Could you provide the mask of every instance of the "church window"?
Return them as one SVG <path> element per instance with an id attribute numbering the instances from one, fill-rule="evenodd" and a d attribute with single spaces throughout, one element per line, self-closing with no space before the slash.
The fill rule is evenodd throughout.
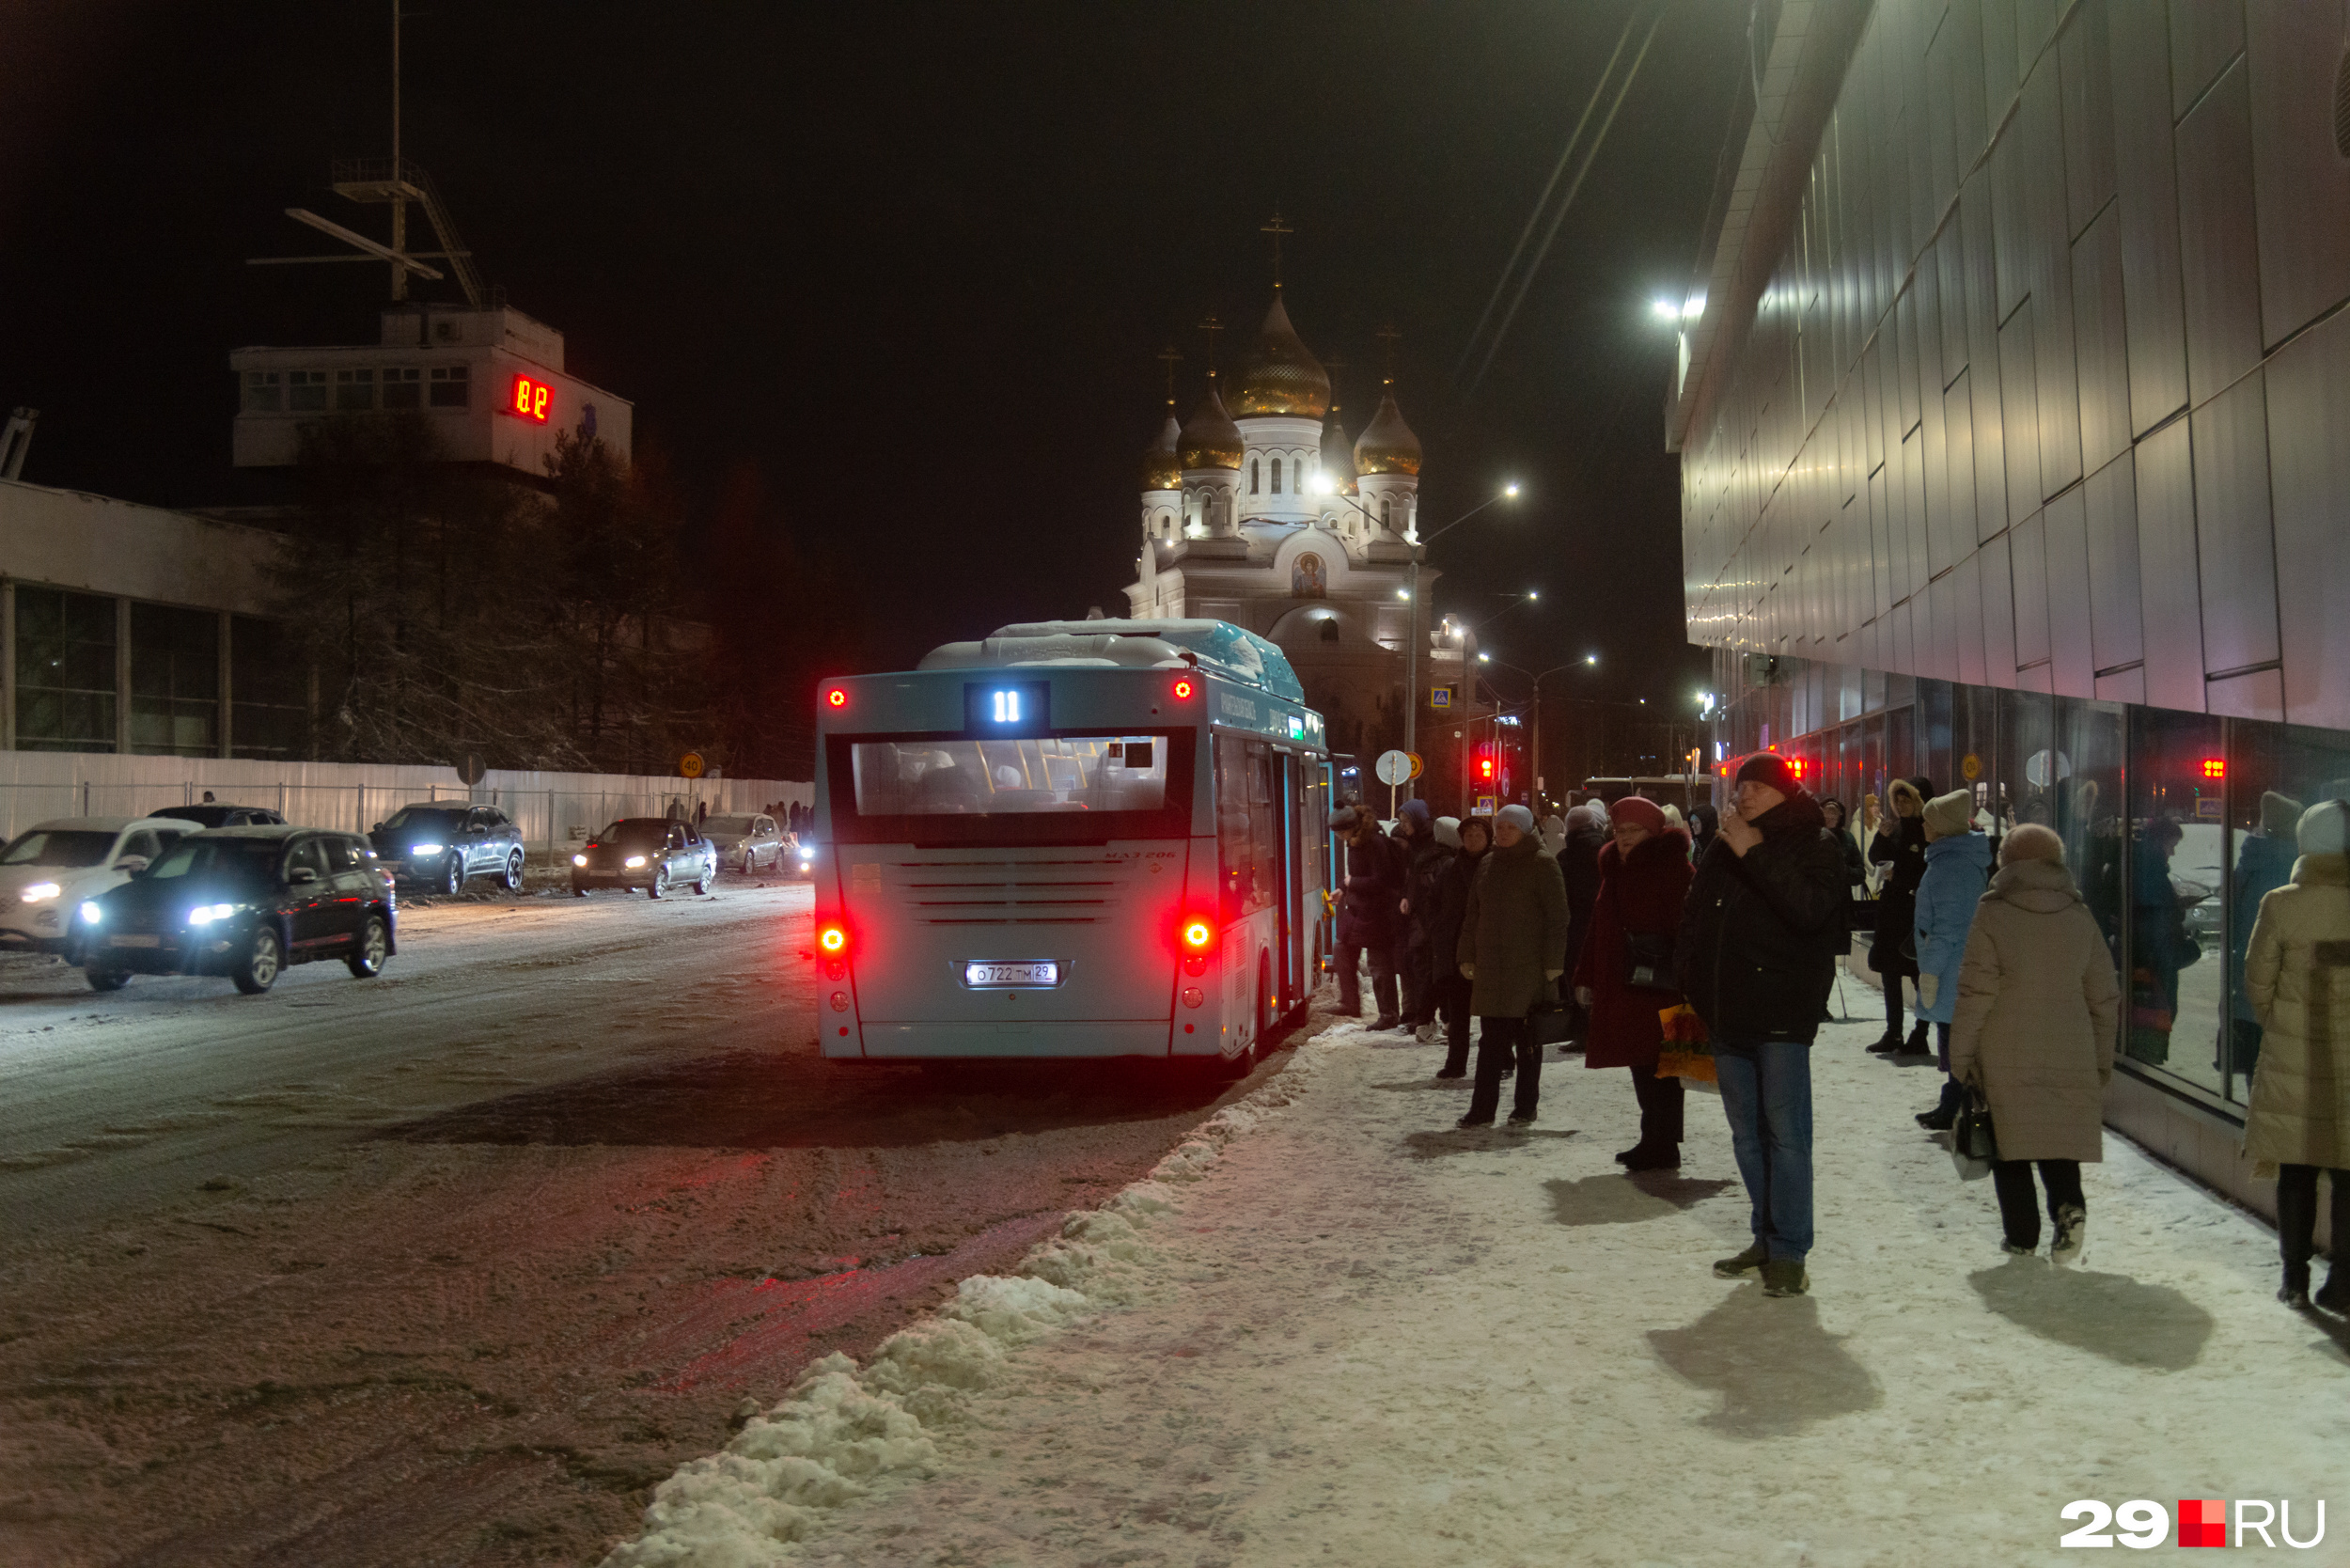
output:
<path id="1" fill-rule="evenodd" d="M 1282 478 L 1282 460 L 1278 457 L 1274 457 L 1270 463 L 1270 490 L 1273 494 L 1281 494 Z"/>
<path id="2" fill-rule="evenodd" d="M 1382 497 L 1380 508 L 1380 524 L 1383 529 L 1389 528 L 1391 514 L 1390 510 L 1391 505 L 1390 499 Z"/>
<path id="3" fill-rule="evenodd" d="M 1250 459 L 1250 494 L 1254 494 L 1259 493 L 1261 477 L 1259 461 L 1255 459 Z"/>

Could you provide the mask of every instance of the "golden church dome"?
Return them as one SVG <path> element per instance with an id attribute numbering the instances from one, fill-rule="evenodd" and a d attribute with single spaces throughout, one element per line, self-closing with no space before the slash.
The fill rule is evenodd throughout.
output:
<path id="1" fill-rule="evenodd" d="M 1356 441 L 1354 448 L 1355 465 L 1359 475 L 1401 474 L 1418 476 L 1422 464 L 1422 448 L 1417 437 L 1400 415 L 1391 389 L 1385 393 L 1376 415 Z"/>
<path id="2" fill-rule="evenodd" d="M 1347 435 L 1340 416 L 1340 410 L 1334 402 L 1325 418 L 1320 440 L 1319 460 L 1321 470 L 1339 494 L 1353 494 L 1356 489 L 1353 445 Z"/>
<path id="3" fill-rule="evenodd" d="M 1213 378 L 1206 398 L 1180 432 L 1178 453 L 1183 471 L 1218 468 L 1239 470 L 1245 454 L 1242 435 L 1226 408 Z"/>
<path id="4" fill-rule="evenodd" d="M 1180 490 L 1182 464 L 1178 451 L 1182 429 L 1170 409 L 1158 437 L 1141 457 L 1140 486 L 1144 492 Z"/>
<path id="5" fill-rule="evenodd" d="M 1237 383 L 1230 407 L 1236 416 L 1287 416 L 1321 418 L 1329 407 L 1331 387 L 1327 373 L 1300 339 L 1291 323 L 1277 288 L 1257 342 Z"/>

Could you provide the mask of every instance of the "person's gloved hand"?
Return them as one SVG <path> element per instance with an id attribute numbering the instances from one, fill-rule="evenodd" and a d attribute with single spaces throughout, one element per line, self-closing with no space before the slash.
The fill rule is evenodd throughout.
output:
<path id="1" fill-rule="evenodd" d="M 1458 967 L 1463 978 L 1474 980 L 1475 967 L 1473 963 L 1462 963 Z"/>
<path id="2" fill-rule="evenodd" d="M 1919 994 L 1921 1006 L 1929 1008 L 1935 1006 L 1939 988 L 1939 978 L 1937 974 L 1927 973 L 1920 976 L 1918 980 Z"/>
<path id="3" fill-rule="evenodd" d="M 1574 999 L 1577 1005 L 1587 1009 L 1594 1006 L 1595 996 L 1592 988 L 1586 986 L 1578 986 L 1574 988 Z"/>

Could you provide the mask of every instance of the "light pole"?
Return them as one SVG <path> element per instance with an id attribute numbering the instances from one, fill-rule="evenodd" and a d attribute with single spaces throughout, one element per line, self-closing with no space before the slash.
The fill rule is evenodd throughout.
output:
<path id="1" fill-rule="evenodd" d="M 1538 807 L 1543 791 L 1542 776 L 1541 729 L 1542 725 L 1541 684 L 1545 678 L 1567 670 L 1597 665 L 1596 654 L 1536 673 L 1480 652 L 1477 657 L 1480 663 L 1487 663 L 1528 676 L 1532 683 L 1532 715 L 1529 772 L 1533 775 L 1530 796 Z"/>
<path id="2" fill-rule="evenodd" d="M 1506 485 L 1501 492 L 1423 538 L 1415 527 L 1409 540 L 1412 552 L 1407 572 L 1407 669 L 1405 752 L 1417 754 L 1417 677 L 1418 651 L 1422 639 L 1418 631 L 1419 571 L 1426 544 L 1501 501 L 1517 497 L 1521 487 L 1515 482 Z M 1377 521 L 1360 503 L 1340 493 L 1334 480 L 1325 470 L 1317 470 L 1311 487 L 1319 494 L 1338 496 L 1375 525 Z M 1408 798 L 1417 794 L 1417 780 L 1407 784 Z"/>

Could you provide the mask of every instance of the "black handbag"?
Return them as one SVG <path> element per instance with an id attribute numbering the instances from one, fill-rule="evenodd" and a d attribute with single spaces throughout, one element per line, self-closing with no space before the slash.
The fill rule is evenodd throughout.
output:
<path id="1" fill-rule="evenodd" d="M 1554 1000 L 1543 1000 L 1536 1003 L 1528 1015 L 1530 1041 L 1537 1045 L 1553 1045 L 1563 1044 L 1573 1038 L 1573 1010 L 1563 1003 Z"/>
<path id="2" fill-rule="evenodd" d="M 1999 1159 L 1991 1109 L 1981 1090 L 1970 1086 L 1954 1124 L 1951 1148 L 1954 1156 L 1988 1164 Z"/>
<path id="3" fill-rule="evenodd" d="M 1673 962 L 1674 936 L 1668 933 L 1626 933 L 1627 957 L 1626 983 L 1633 988 L 1679 995 L 1679 990 Z"/>

